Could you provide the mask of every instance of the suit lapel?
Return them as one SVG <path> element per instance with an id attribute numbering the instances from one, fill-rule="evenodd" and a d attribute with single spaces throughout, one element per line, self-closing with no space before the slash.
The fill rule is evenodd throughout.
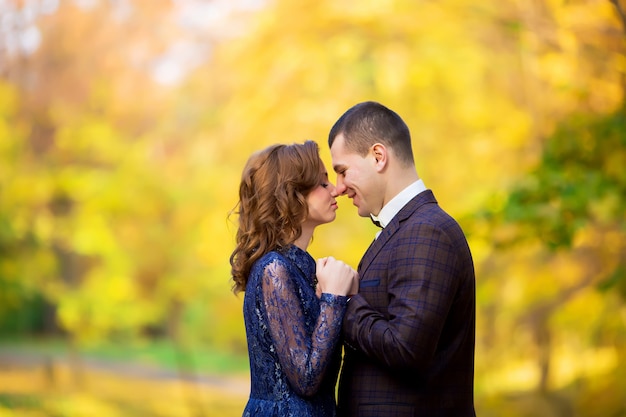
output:
<path id="1" fill-rule="evenodd" d="M 425 190 L 416 196 L 405 205 L 385 228 L 382 230 L 377 239 L 374 240 L 364 254 L 359 264 L 358 269 L 359 275 L 362 277 L 377 255 L 387 242 L 400 228 L 402 222 L 408 218 L 422 206 L 428 203 L 435 203 L 437 202 L 431 190 Z"/>
<path id="2" fill-rule="evenodd" d="M 359 275 L 362 277 L 364 273 L 378 253 L 382 248 L 389 238 L 398 229 L 399 225 L 397 222 L 393 221 L 382 230 L 378 237 L 371 244 L 364 254 L 360 262 L 358 267 Z"/>

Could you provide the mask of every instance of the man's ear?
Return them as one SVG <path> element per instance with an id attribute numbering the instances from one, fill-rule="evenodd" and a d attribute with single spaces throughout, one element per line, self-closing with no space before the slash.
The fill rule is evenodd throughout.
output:
<path id="1" fill-rule="evenodd" d="M 387 160 L 388 154 L 385 145 L 377 143 L 372 146 L 371 151 L 375 161 L 376 168 L 379 172 L 383 170 L 387 164 Z"/>

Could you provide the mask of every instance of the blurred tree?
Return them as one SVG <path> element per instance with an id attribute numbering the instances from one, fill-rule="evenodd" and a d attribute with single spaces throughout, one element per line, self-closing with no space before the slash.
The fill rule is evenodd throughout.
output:
<path id="1" fill-rule="evenodd" d="M 494 374 L 507 384 L 505 373 L 526 372 L 517 382 L 545 393 L 560 391 L 570 404 L 563 409 L 563 399 L 555 393 L 547 396 L 551 415 L 571 415 L 577 397 L 597 378 L 609 379 L 616 388 L 613 395 L 624 396 L 623 386 L 618 383 L 621 366 L 626 353 L 625 322 L 615 311 L 624 312 L 623 288 L 626 278 L 623 255 L 626 251 L 625 177 L 623 167 L 626 161 L 626 114 L 624 106 L 625 38 L 619 23 L 624 16 L 619 6 L 613 10 L 608 2 L 573 2 L 562 7 L 549 2 L 530 4 L 520 23 L 534 26 L 532 32 L 533 44 L 522 42 L 523 57 L 529 71 L 540 71 L 530 78 L 533 94 L 528 101 L 535 120 L 549 128 L 538 132 L 532 148 L 542 150 L 534 168 L 511 183 L 503 194 L 492 197 L 486 225 L 479 221 L 471 226 L 493 251 L 482 259 L 483 283 L 479 291 L 481 309 L 486 324 L 479 342 L 482 350 L 498 352 L 491 344 L 502 338 L 515 341 L 506 354 L 506 371 Z M 603 413 L 621 415 L 625 408 L 614 403 L 603 408 Z M 586 18 L 592 8 L 607 20 Z M 594 415 L 591 408 L 579 411 L 583 415 Z M 558 117 L 541 122 L 545 116 Z M 555 107 L 549 112 L 546 104 Z M 530 358 L 531 366 L 523 365 Z"/>
<path id="2" fill-rule="evenodd" d="M 626 160 L 626 112 L 619 108 L 614 114 L 603 116 L 573 116 L 571 121 L 566 120 L 547 141 L 540 164 L 512 190 L 501 211 L 495 213 L 489 219 L 491 235 L 497 248 L 493 255 L 519 263 L 523 259 L 528 262 L 526 282 L 518 284 L 519 312 L 514 315 L 519 326 L 530 328 L 540 351 L 541 389 L 547 390 L 549 383 L 549 371 L 553 357 L 553 341 L 562 332 L 573 338 L 594 334 L 598 339 L 585 341 L 592 346 L 600 347 L 608 344 L 625 347 L 626 339 L 614 335 L 614 319 L 595 320 L 581 333 L 580 322 L 571 319 L 582 314 L 581 321 L 588 312 L 586 308 L 577 312 L 570 307 L 577 297 L 593 297 L 594 289 L 605 291 L 615 289 L 622 297 L 621 303 L 607 294 L 607 300 L 613 307 L 623 308 L 626 283 L 626 272 L 623 255 L 626 251 L 626 219 L 625 212 L 626 178 L 622 168 Z M 487 304 L 499 304 L 498 310 L 505 308 L 506 299 L 495 298 Z M 611 309 L 601 309 L 597 314 L 611 314 Z M 561 322 L 561 329 L 553 328 L 555 322 Z M 503 267 L 503 270 L 511 271 L 519 267 Z M 563 317 L 561 310 L 567 310 L 569 317 Z"/>
<path id="3" fill-rule="evenodd" d="M 154 89 L 146 73 L 148 62 L 167 43 L 169 35 L 152 23 L 167 14 L 168 2 L 137 3 L 133 6 L 141 8 L 125 16 L 116 13 L 114 8 L 97 3 L 87 10 L 63 1 L 54 14 L 42 16 L 39 22 L 43 42 L 33 54 L 14 54 L 8 62 L 4 77 L 17 98 L 6 129 L 5 156 L 10 164 L 2 178 L 2 194 L 9 225 L 31 243 L 31 249 L 23 244 L 17 245 L 30 256 L 38 251 L 45 261 L 25 262 L 34 269 L 25 274 L 15 271 L 22 281 L 37 288 L 58 309 L 61 326 L 82 340 L 96 339 L 112 331 L 133 331 L 139 326 L 159 320 L 165 313 L 155 297 L 158 282 L 152 275 L 163 276 L 172 267 L 169 255 L 159 251 L 159 245 L 169 253 L 163 234 L 169 232 L 168 213 L 172 211 L 172 197 L 162 187 L 158 154 L 161 143 L 150 143 L 149 136 L 154 129 L 153 117 L 162 112 L 158 102 L 167 98 Z M 6 262 L 20 262 L 13 257 L 2 258 Z M 153 252 L 144 255 L 145 248 L 152 246 Z"/>

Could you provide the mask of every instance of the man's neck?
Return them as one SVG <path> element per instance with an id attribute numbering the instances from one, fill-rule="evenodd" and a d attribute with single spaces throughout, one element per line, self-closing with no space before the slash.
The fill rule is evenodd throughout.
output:
<path id="1" fill-rule="evenodd" d="M 407 187 L 420 179 L 415 169 L 408 169 L 400 171 L 389 180 L 383 203 L 383 207 L 390 201 Z"/>

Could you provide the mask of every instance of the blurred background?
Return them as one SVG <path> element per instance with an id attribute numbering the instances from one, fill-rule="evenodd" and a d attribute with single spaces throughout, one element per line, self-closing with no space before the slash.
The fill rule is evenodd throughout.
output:
<path id="1" fill-rule="evenodd" d="M 378 100 L 400 114 L 411 128 L 418 172 L 444 208 L 460 222 L 469 238 L 477 273 L 476 407 L 478 416 L 626 417 L 626 17 L 624 0 L 169 0 L 0 0 L 0 416 L 61 417 L 88 416 L 240 416 L 248 394 L 248 361 L 241 309 L 243 296 L 231 293 L 229 257 L 234 245 L 237 218 L 230 218 L 243 165 L 252 152 L 271 144 L 316 140 L 330 169 L 327 134 L 334 121 L 350 106 L 364 100 Z M 319 228 L 310 250 L 314 257 L 332 255 L 356 266 L 376 231 L 369 221 L 358 217 L 348 198 L 340 198 L 337 222 Z"/>

